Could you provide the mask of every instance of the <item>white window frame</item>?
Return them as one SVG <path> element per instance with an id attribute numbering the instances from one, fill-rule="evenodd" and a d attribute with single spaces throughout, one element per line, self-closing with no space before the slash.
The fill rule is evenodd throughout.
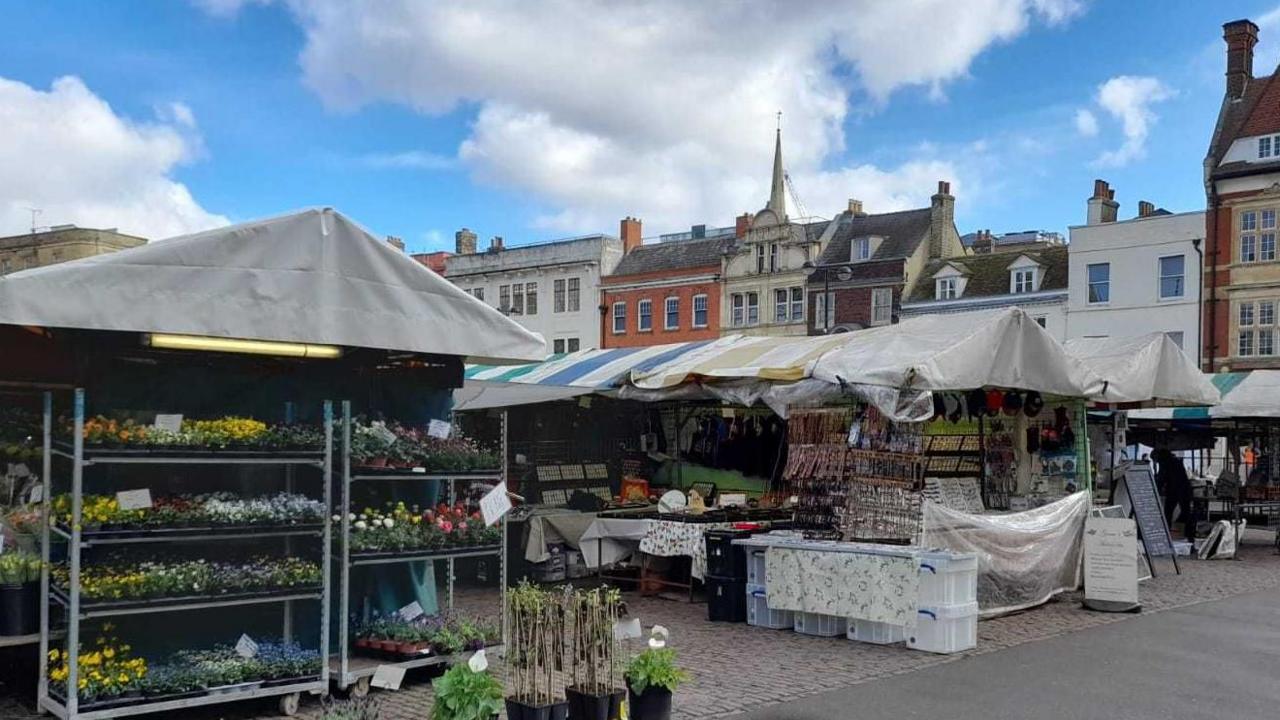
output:
<path id="1" fill-rule="evenodd" d="M 1239 330 L 1237 340 L 1237 356 L 1242 357 L 1252 357 L 1254 354 L 1254 349 L 1255 331 L 1251 330 Z"/>
<path id="2" fill-rule="evenodd" d="M 700 293 L 693 296 L 691 304 L 691 326 L 694 328 L 704 328 L 708 326 L 709 310 L 709 300 L 708 295 L 704 293 Z M 699 313 L 701 313 L 701 321 L 699 321 Z"/>
<path id="3" fill-rule="evenodd" d="M 1011 276 L 1011 294 L 1022 294 L 1034 292 L 1035 288 L 1036 274 L 1036 268 L 1027 267 L 1029 268 L 1018 268 L 1012 271 Z"/>
<path id="4" fill-rule="evenodd" d="M 775 308 L 774 323 L 787 323 L 789 311 L 789 294 L 787 289 L 784 288 L 774 289 L 774 302 Z"/>
<path id="5" fill-rule="evenodd" d="M 870 326 L 881 326 L 891 324 L 892 320 L 893 295 L 892 288 L 873 288 L 871 292 L 871 301 Z"/>
<path id="6" fill-rule="evenodd" d="M 1272 140 L 1271 136 L 1263 136 L 1258 138 L 1258 159 L 1265 159 L 1272 156 Z"/>
<path id="7" fill-rule="evenodd" d="M 637 332 L 652 332 L 652 299 L 646 299 L 637 300 Z"/>
<path id="8" fill-rule="evenodd" d="M 1241 327 L 1250 327 L 1254 326 L 1256 319 L 1255 308 L 1254 304 L 1251 300 L 1250 302 L 1242 302 L 1238 304 L 1237 313 L 1237 324 Z"/>
<path id="9" fill-rule="evenodd" d="M 511 307 L 511 286 L 508 284 L 499 286 L 499 309 L 505 313 L 509 311 Z"/>
<path id="10" fill-rule="evenodd" d="M 745 325 L 745 295 L 742 293 L 733 293 L 731 296 L 731 325 L 734 327 L 741 327 Z"/>
<path id="11" fill-rule="evenodd" d="M 871 241 L 869 237 L 853 238 L 850 255 L 852 262 L 865 261 L 870 259 L 871 253 L 870 245 Z"/>
<path id="12" fill-rule="evenodd" d="M 562 278 L 553 280 L 553 313 L 564 313 L 567 307 L 566 302 L 567 293 L 566 290 L 566 280 Z"/>
<path id="13" fill-rule="evenodd" d="M 957 277 L 945 277 L 935 279 L 935 300 L 949 300 L 958 298 L 957 287 Z"/>
<path id="14" fill-rule="evenodd" d="M 1258 250 L 1257 235 L 1252 233 L 1245 233 L 1240 236 L 1239 259 L 1240 263 L 1253 263 L 1257 262 L 1258 256 Z"/>
<path id="15" fill-rule="evenodd" d="M 1157 263 L 1158 280 L 1157 285 L 1158 300 L 1174 300 L 1186 298 L 1186 255 L 1180 254 L 1159 257 Z M 1182 259 L 1182 272 L 1177 275 L 1165 275 L 1164 261 L 1173 259 Z M 1164 280 L 1177 278 L 1179 282 L 1179 292 L 1175 294 L 1165 294 Z"/>
<path id="16" fill-rule="evenodd" d="M 804 288 L 795 286 L 790 289 L 790 322 L 803 322 L 805 318 Z"/>
<path id="17" fill-rule="evenodd" d="M 621 335 L 626 333 L 626 307 L 627 303 L 623 301 L 617 301 L 613 303 L 612 318 L 612 333 L 615 335 Z"/>
<path id="18" fill-rule="evenodd" d="M 664 301 L 664 330 L 677 330 L 679 327 L 679 296 L 667 296 Z"/>
<path id="19" fill-rule="evenodd" d="M 580 278 L 568 278 L 567 283 L 567 312 L 580 312 Z"/>
<path id="20" fill-rule="evenodd" d="M 1110 296 L 1110 262 L 1092 263 L 1086 265 L 1086 303 L 1090 305 L 1104 305 L 1109 304 Z M 1105 268 L 1106 272 L 1106 280 L 1092 280 L 1092 270 L 1095 268 Z M 1105 298 L 1100 300 L 1094 300 L 1094 290 L 1096 285 L 1105 289 Z"/>
<path id="21" fill-rule="evenodd" d="M 1261 300 L 1256 303 L 1254 314 L 1254 325 L 1257 329 L 1257 333 L 1254 350 L 1256 355 L 1262 357 L 1270 357 L 1275 355 L 1276 329 L 1276 302 L 1272 300 Z"/>
<path id="22" fill-rule="evenodd" d="M 756 326 L 760 324 L 759 307 L 759 293 L 754 291 L 746 292 L 746 320 L 748 326 Z"/>
<path id="23" fill-rule="evenodd" d="M 485 301 L 484 293 L 485 287 L 476 287 L 470 291 L 473 296 L 480 301 Z"/>

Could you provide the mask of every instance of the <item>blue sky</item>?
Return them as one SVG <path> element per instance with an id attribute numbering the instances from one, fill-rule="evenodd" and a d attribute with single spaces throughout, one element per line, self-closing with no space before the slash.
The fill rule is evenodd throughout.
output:
<path id="1" fill-rule="evenodd" d="M 1065 229 L 1082 221 L 1093 177 L 1111 180 L 1126 217 L 1143 198 L 1175 211 L 1202 207 L 1201 163 L 1223 91 L 1221 22 L 1249 16 L 1264 27 L 1254 72 L 1268 74 L 1280 58 L 1280 16 L 1275 2 L 1086 3 L 1075 0 L 979 0 L 903 10 L 895 3 L 706 4 L 696 10 L 658 2 L 641 8 L 568 1 L 529 7 L 501 0 L 460 4 L 204 0 L 198 2 L 10 3 L 0 64 L 0 233 L 22 232 L 30 222 L 29 207 L 42 208 L 37 223 L 119 227 L 155 237 L 317 205 L 332 205 L 379 233 L 401 235 L 416 250 L 446 248 L 463 225 L 514 243 L 599 231 L 616 232 L 619 216 L 642 216 L 647 234 L 686 229 L 692 223 L 731 224 L 735 214 L 764 205 L 775 109 L 783 110 L 784 152 L 804 212 L 830 217 L 856 196 L 873 212 L 926 204 L 938 178 L 954 181 L 960 230 Z"/>

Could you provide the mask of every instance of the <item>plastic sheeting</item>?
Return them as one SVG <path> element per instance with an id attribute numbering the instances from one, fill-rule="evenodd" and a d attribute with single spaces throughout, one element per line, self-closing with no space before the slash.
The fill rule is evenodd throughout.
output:
<path id="1" fill-rule="evenodd" d="M 1080 581 L 1084 524 L 1091 505 L 1090 493 L 1081 491 L 1045 506 L 1024 512 L 999 515 L 977 515 L 954 510 L 929 501 L 924 502 L 921 546 L 976 553 L 979 561 L 978 582 L 978 601 L 981 616 L 988 617 L 1008 613 L 1042 604 L 1058 593 L 1078 588 Z"/>
<path id="2" fill-rule="evenodd" d="M 1139 336 L 1124 338 L 1084 338 L 1067 341 L 1064 348 L 1107 382 L 1104 393 L 1089 399 L 1108 403 L 1159 402 L 1186 405 L 1215 405 L 1221 400 L 1218 389 L 1185 353 L 1162 331 Z"/>
<path id="3" fill-rule="evenodd" d="M 807 379 L 791 383 L 779 383 L 755 380 L 714 383 L 688 383 L 669 388 L 647 389 L 626 385 L 618 390 L 616 397 L 644 402 L 717 400 L 748 407 L 758 403 L 764 403 L 780 417 L 787 418 L 792 407 L 815 406 L 852 396 L 873 404 L 887 417 L 897 422 L 924 422 L 933 415 L 932 393 L 925 391 L 899 391 L 893 388 L 867 385 L 840 385 Z"/>

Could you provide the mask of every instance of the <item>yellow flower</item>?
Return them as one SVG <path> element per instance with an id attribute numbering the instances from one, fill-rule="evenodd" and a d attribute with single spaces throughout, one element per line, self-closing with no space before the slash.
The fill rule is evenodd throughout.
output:
<path id="1" fill-rule="evenodd" d="M 60 652 L 57 648 L 49 651 L 48 658 L 50 662 L 55 662 L 59 660 L 60 656 Z"/>
<path id="2" fill-rule="evenodd" d="M 78 682 L 78 687 L 81 691 L 87 687 L 88 679 L 81 677 Z"/>
<path id="3" fill-rule="evenodd" d="M 115 658 L 116 651 L 110 647 L 106 647 L 102 652 L 103 656 L 108 660 Z"/>
<path id="4" fill-rule="evenodd" d="M 130 679 L 126 673 L 122 672 L 117 676 L 118 682 L 122 684 L 128 683 Z"/>

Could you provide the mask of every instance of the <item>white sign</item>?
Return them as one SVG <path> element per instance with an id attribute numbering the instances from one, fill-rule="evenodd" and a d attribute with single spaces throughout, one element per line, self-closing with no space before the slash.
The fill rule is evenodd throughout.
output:
<path id="1" fill-rule="evenodd" d="M 491 526 L 500 520 L 513 507 L 507 492 L 506 482 L 501 482 L 480 499 L 480 508 L 486 526 Z"/>
<path id="2" fill-rule="evenodd" d="M 44 488 L 43 484 L 36 484 L 30 489 L 28 501 L 30 503 L 37 503 L 42 502 L 44 494 Z"/>
<path id="3" fill-rule="evenodd" d="M 395 442 L 397 438 L 394 432 L 385 427 L 385 423 L 380 422 L 376 422 L 371 425 L 371 432 L 375 434 L 383 443 L 389 445 Z"/>
<path id="4" fill-rule="evenodd" d="M 120 491 L 116 493 L 117 501 L 121 510 L 129 510 L 148 509 L 153 506 L 151 495 L 149 489 L 144 488 L 134 490 Z"/>
<path id="5" fill-rule="evenodd" d="M 406 670 L 404 667 L 392 665 L 379 665 L 371 679 L 370 684 L 372 687 L 398 691 L 404 678 Z"/>
<path id="6" fill-rule="evenodd" d="M 468 665 L 471 670 L 476 673 L 484 672 L 488 667 L 488 663 L 484 648 L 480 649 L 474 653 L 468 661 Z"/>
<path id="7" fill-rule="evenodd" d="M 428 425 L 427 431 L 429 436 L 441 439 L 449 439 L 451 432 L 451 423 L 441 420 L 431 419 Z"/>
<path id="8" fill-rule="evenodd" d="M 579 407 L 584 408 L 590 408 L 592 405 L 592 397 L 589 395 L 583 395 L 578 397 L 578 403 Z"/>
<path id="9" fill-rule="evenodd" d="M 1085 598 L 1095 600 L 1131 604 L 1138 604 L 1137 530 L 1134 520 L 1127 518 L 1112 518 L 1090 517 L 1086 519 L 1084 545 Z"/>
<path id="10" fill-rule="evenodd" d="M 398 614 L 401 619 L 407 622 L 412 621 L 420 617 L 424 614 L 424 610 L 417 600 L 399 609 Z"/>
<path id="11" fill-rule="evenodd" d="M 184 416 L 181 414 L 157 414 L 153 426 L 156 429 L 176 433 L 180 432 Z"/>
<path id="12" fill-rule="evenodd" d="M 637 639 L 643 636 L 643 630 L 639 618 L 633 618 L 632 620 L 615 622 L 613 629 L 613 635 L 616 640 Z"/>
<path id="13" fill-rule="evenodd" d="M 5 536 L 3 532 L 0 532 L 0 555 L 2 555 L 4 551 L 5 540 Z"/>
<path id="14" fill-rule="evenodd" d="M 720 495 L 718 504 L 722 507 L 745 507 L 747 504 L 747 497 L 745 493 L 724 493 Z"/>
<path id="15" fill-rule="evenodd" d="M 259 651 L 258 644 L 246 634 L 242 634 L 235 647 L 237 654 L 246 659 L 256 657 Z"/>

